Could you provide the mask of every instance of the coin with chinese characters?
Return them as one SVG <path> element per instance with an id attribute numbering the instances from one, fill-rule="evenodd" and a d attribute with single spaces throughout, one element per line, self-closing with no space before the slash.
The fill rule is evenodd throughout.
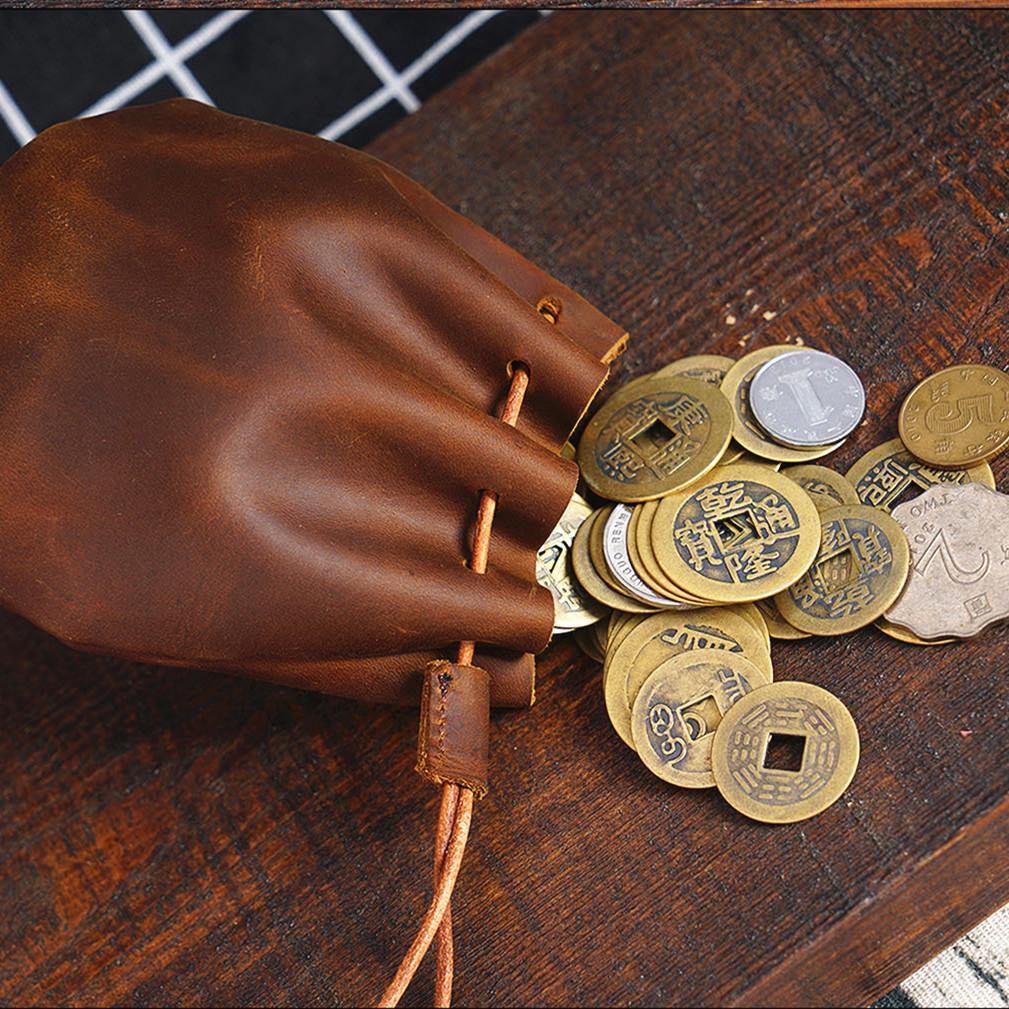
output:
<path id="1" fill-rule="evenodd" d="M 909 550 L 903 530 L 893 518 L 877 509 L 861 504 L 839 506 L 821 513 L 822 532 L 819 551 L 811 567 L 799 580 L 774 598 L 778 609 L 787 622 L 799 629 L 819 636 L 832 636 L 848 633 L 868 625 L 884 614 L 902 590 L 908 574 Z"/>
<path id="2" fill-rule="evenodd" d="M 696 379 L 719 388 L 726 374 L 735 362 L 732 358 L 719 355 L 693 355 L 678 360 L 667 365 L 655 372 L 655 377 L 664 377 L 674 375 L 679 375 Z"/>
<path id="3" fill-rule="evenodd" d="M 914 497 L 933 486 L 943 484 L 965 484 L 975 481 L 993 489 L 995 485 L 992 471 L 986 462 L 967 470 L 943 469 L 931 466 L 914 457 L 906 448 L 900 439 L 893 439 L 874 448 L 860 458 L 847 472 L 847 479 L 854 487 L 861 502 L 889 512 L 900 501 Z"/>
<path id="4" fill-rule="evenodd" d="M 604 520 L 608 510 L 599 510 L 587 519 L 577 530 L 571 549 L 571 562 L 574 575 L 583 591 L 597 601 L 612 609 L 634 612 L 652 612 L 654 608 L 625 596 L 609 585 L 598 573 L 590 553 L 590 541 L 596 524 Z"/>
<path id="5" fill-rule="evenodd" d="M 915 499 L 899 505 L 891 514 L 904 530 L 911 550 L 910 573 L 903 591 L 885 615 L 891 623 L 908 629 L 920 638 L 972 637 L 991 624 L 1009 617 L 1009 496 L 976 484 L 933 487 Z"/>
<path id="6" fill-rule="evenodd" d="M 851 367 L 835 356 L 817 350 L 803 349 L 790 354 L 776 356 L 759 367 L 750 381 L 748 393 L 751 410 L 762 429 L 779 443 L 798 449 L 821 448 L 843 441 L 861 421 L 865 407 L 865 392 L 861 382 Z"/>
<path id="7" fill-rule="evenodd" d="M 652 522 L 652 538 L 656 559 L 669 577 L 693 595 L 721 602 L 746 602 L 776 594 L 800 579 L 815 558 L 820 538 L 819 514 L 806 492 L 793 481 L 773 470 L 760 466 L 736 465 L 719 468 L 716 475 L 701 481 L 686 490 L 662 500 Z"/>
<path id="8" fill-rule="evenodd" d="M 906 398 L 899 413 L 898 427 L 901 440 L 914 456 L 929 464 L 947 468 L 967 468 L 991 459 L 1009 445 L 1009 374 L 997 368 L 980 364 L 964 364 L 943 369 L 920 382 Z"/>
<path id="9" fill-rule="evenodd" d="M 605 703 L 611 723 L 623 741 L 634 749 L 631 727 L 631 713 L 636 696 L 644 682 L 666 659 L 690 650 L 709 649 L 738 653 L 751 660 L 764 671 L 768 680 L 772 678 L 770 657 L 758 633 L 742 618 L 724 608 L 713 608 L 701 613 L 664 612 L 636 621 L 607 653 L 604 689 Z"/>
<path id="10" fill-rule="evenodd" d="M 860 500 L 854 488 L 845 476 L 824 466 L 812 464 L 787 467 L 781 470 L 783 474 L 798 483 L 810 496 L 818 511 L 822 512 L 827 509 L 846 504 L 859 504 Z"/>
<path id="11" fill-rule="evenodd" d="M 741 814 L 764 823 L 787 823 L 801 821 L 822 812 L 841 796 L 854 777 L 859 757 L 859 735 L 853 718 L 841 700 L 819 686 L 804 682 L 780 681 L 757 688 L 745 696 L 723 716 L 714 736 L 711 757 L 713 779 L 722 797 Z"/>
<path id="12" fill-rule="evenodd" d="M 838 447 L 839 442 L 819 448 L 799 449 L 785 446 L 770 439 L 760 426 L 751 410 L 749 393 L 750 384 L 760 367 L 772 359 L 794 353 L 801 349 L 790 345 L 779 345 L 759 349 L 748 354 L 738 360 L 729 371 L 722 383 L 721 390 L 731 404 L 734 415 L 733 439 L 739 447 L 763 459 L 779 462 L 807 462 L 828 454 Z"/>
<path id="13" fill-rule="evenodd" d="M 550 591 L 554 599 L 555 615 L 554 623 L 556 632 L 588 625 L 602 618 L 607 610 L 583 592 L 572 572 L 571 559 L 571 547 L 579 527 L 592 513 L 592 508 L 580 495 L 574 494 L 558 523 L 536 555 L 536 577 L 539 584 Z"/>
<path id="14" fill-rule="evenodd" d="M 578 462 L 588 487 L 607 499 L 622 502 L 637 502 L 656 498 L 694 482 L 715 466 L 727 447 L 732 431 L 732 409 L 719 390 L 703 382 L 678 375 L 644 380 L 616 393 L 605 402 L 589 422 L 579 443 Z"/>
<path id="15" fill-rule="evenodd" d="M 739 654 L 701 650 L 686 652 L 664 661 L 646 680 L 637 695 L 631 713 L 632 738 L 639 756 L 646 767 L 663 780 L 685 788 L 710 788 L 715 784 L 711 768 L 711 747 L 715 732 L 731 707 L 752 690 L 769 682 L 759 667 Z"/>

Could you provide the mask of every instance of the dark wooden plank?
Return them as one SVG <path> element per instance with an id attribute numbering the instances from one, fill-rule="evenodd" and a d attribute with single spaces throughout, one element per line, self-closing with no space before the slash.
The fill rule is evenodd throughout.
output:
<path id="1" fill-rule="evenodd" d="M 982 15 L 557 14 L 382 139 L 374 149 L 594 299 L 635 334 L 620 378 L 691 351 L 733 352 L 796 337 L 843 354 L 869 382 L 869 420 L 832 462 L 842 469 L 870 445 L 893 435 L 900 398 L 917 378 L 954 359 L 1007 365 L 1009 23 Z M 543 657 L 537 706 L 494 716 L 493 792 L 480 806 L 457 902 L 460 1005 L 848 1003 L 869 1000 L 1009 898 L 1009 681 L 1004 672 L 1009 630 L 1002 626 L 963 646 L 917 650 L 868 630 L 843 639 L 775 645 L 776 676 L 821 682 L 848 703 L 863 733 L 862 766 L 843 802 L 809 823 L 771 829 L 739 818 L 713 795 L 677 792 L 651 777 L 608 728 L 596 669 L 562 640 Z M 231 679 L 74 654 L 14 617 L 0 618 L 0 1003 L 354 1004 L 376 997 L 425 905 L 434 796 L 412 773 L 415 716 Z M 429 1000 L 431 968 L 426 964 L 410 998 Z"/>

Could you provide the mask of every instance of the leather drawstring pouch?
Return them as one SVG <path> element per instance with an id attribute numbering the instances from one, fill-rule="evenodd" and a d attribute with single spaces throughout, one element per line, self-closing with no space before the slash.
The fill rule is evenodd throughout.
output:
<path id="1" fill-rule="evenodd" d="M 447 1001 L 452 979 L 448 904 L 475 796 L 485 790 L 489 707 L 529 705 L 534 694 L 534 654 L 547 646 L 553 626 L 553 599 L 534 579 L 535 555 L 574 492 L 578 469 L 557 454 L 604 380 L 627 335 L 582 298 L 376 158 L 326 141 L 177 100 L 60 125 L 47 130 L 0 167 L 0 541 L 0 602 L 75 647 L 151 662 L 228 671 L 371 702 L 422 705 L 418 768 L 444 790 L 436 850 L 435 895 L 411 953 L 416 963 L 440 928 L 437 1001 Z M 413 975 L 409 956 L 384 1002 L 392 1005 Z"/>

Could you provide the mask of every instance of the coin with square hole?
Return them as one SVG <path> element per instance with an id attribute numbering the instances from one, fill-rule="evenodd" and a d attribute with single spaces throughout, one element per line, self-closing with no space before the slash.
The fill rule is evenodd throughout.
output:
<path id="1" fill-rule="evenodd" d="M 675 656 L 662 663 L 645 681 L 634 702 L 631 718 L 632 738 L 639 757 L 652 773 L 672 784 L 688 788 L 707 788 L 715 786 L 711 768 L 711 746 L 717 727 L 734 704 L 756 687 L 768 682 L 767 675 L 756 665 L 741 655 L 728 652 L 711 653 L 691 651 Z"/>
<path id="2" fill-rule="evenodd" d="M 810 569 L 795 583 L 775 597 L 779 613 L 794 627 L 814 635 L 833 636 L 848 633 L 868 625 L 884 614 L 900 594 L 908 575 L 909 553 L 907 539 L 899 524 L 883 512 L 866 505 L 844 505 L 821 512 L 821 542 L 819 551 Z"/>
<path id="3" fill-rule="evenodd" d="M 652 537 L 655 556 L 668 577 L 695 596 L 725 603 L 753 601 L 781 591 L 799 579 L 811 564 L 819 547 L 820 522 L 818 513 L 807 493 L 792 480 L 766 467 L 740 464 L 723 467 L 687 490 L 663 499 L 652 520 Z"/>
<path id="4" fill-rule="evenodd" d="M 708 472 L 722 456 L 732 434 L 732 409 L 719 390 L 699 380 L 674 375 L 640 381 L 616 392 L 602 406 L 588 424 L 579 443 L 578 462 L 587 485 L 602 497 L 619 502 L 637 502 L 653 499 L 690 484 Z"/>
<path id="5" fill-rule="evenodd" d="M 973 482 L 995 489 L 995 481 L 990 466 L 985 462 L 966 470 L 944 469 L 927 464 L 914 457 L 898 437 L 877 446 L 861 457 L 847 472 L 847 479 L 854 487 L 862 503 L 890 512 L 895 507 L 918 496 L 931 487 L 942 484 L 962 485 Z"/>
<path id="6" fill-rule="evenodd" d="M 801 821 L 822 812 L 840 797 L 853 778 L 859 759 L 859 733 L 850 712 L 833 694 L 814 684 L 791 681 L 781 681 L 756 688 L 738 701 L 722 718 L 713 737 L 711 757 L 713 779 L 721 795 L 740 813 L 765 823 L 787 823 Z"/>

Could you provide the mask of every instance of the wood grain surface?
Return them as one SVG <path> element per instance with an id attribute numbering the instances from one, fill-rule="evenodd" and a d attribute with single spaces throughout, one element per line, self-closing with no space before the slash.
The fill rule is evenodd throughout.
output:
<path id="1" fill-rule="evenodd" d="M 986 14 L 590 14 L 556 14 L 386 135 L 373 148 L 597 302 L 634 334 L 617 382 L 690 352 L 732 353 L 795 338 L 844 356 L 867 381 L 869 419 L 828 463 L 842 470 L 872 445 L 895 435 L 898 404 L 916 380 L 951 361 L 1009 362 L 1009 21 Z M 494 716 L 491 795 L 480 804 L 455 906 L 459 1005 L 843 1004 L 870 1001 L 1009 898 L 1009 628 L 1001 626 L 966 644 L 920 650 L 867 630 L 839 639 L 774 643 L 776 678 L 816 681 L 842 697 L 861 727 L 862 764 L 846 796 L 818 819 L 774 828 L 742 820 L 712 792 L 680 792 L 653 778 L 608 727 L 597 668 L 563 639 L 542 658 L 537 706 Z M 417 716 L 223 677 L 75 654 L 13 616 L 0 617 L 0 1004 L 354 1005 L 375 998 L 397 962 L 427 901 L 435 795 L 412 771 Z M 431 999 L 431 964 L 426 964 L 408 996 L 419 1005 Z M 1002 488 L 1009 477 L 1005 458 L 993 467 Z"/>

